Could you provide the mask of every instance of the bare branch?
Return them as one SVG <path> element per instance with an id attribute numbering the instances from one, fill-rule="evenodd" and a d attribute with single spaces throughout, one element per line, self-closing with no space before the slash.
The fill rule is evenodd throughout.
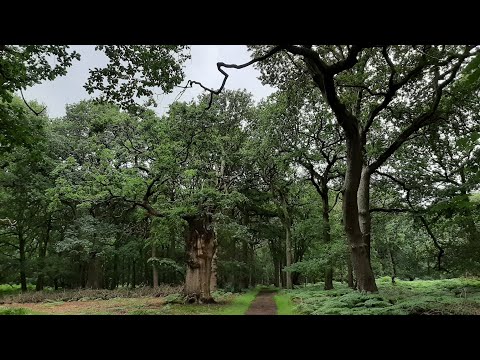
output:
<path id="1" fill-rule="evenodd" d="M 24 97 L 22 89 L 20 89 L 21 96 L 24 102 L 29 109 L 37 116 L 38 116 L 47 108 L 46 106 L 39 112 L 35 111 L 28 103 Z"/>
<path id="2" fill-rule="evenodd" d="M 341 84 L 337 83 L 337 87 L 357 88 L 363 89 L 367 91 L 370 95 L 375 96 L 385 96 L 388 94 L 384 92 L 373 92 L 371 89 L 364 85 L 346 84 Z"/>
<path id="3" fill-rule="evenodd" d="M 395 71 L 394 67 L 391 73 L 389 80 L 389 86 L 384 98 L 382 102 L 372 110 L 362 132 L 362 143 L 365 143 L 367 134 L 376 116 L 383 110 L 388 106 L 395 96 L 397 91 L 403 86 L 409 82 L 412 78 L 420 73 L 424 69 L 427 64 L 426 58 L 424 55 L 415 68 L 406 74 L 404 78 L 397 82 L 393 82 Z M 384 47 L 384 58 L 386 55 L 386 60 L 389 65 L 393 67 Z"/>
<path id="4" fill-rule="evenodd" d="M 330 213 L 335 207 L 338 201 L 339 197 L 339 196 L 341 193 L 341 191 L 338 191 L 336 195 L 334 204 L 333 205 L 328 212 Z"/>
<path id="5" fill-rule="evenodd" d="M 444 256 L 445 252 L 443 248 L 440 245 L 436 237 L 433 233 L 424 217 L 420 215 L 419 218 L 428 234 L 431 238 L 433 241 L 435 246 L 439 251 L 438 255 L 437 256 L 437 262 L 438 270 L 447 270 L 441 266 L 441 258 Z"/>
<path id="6" fill-rule="evenodd" d="M 216 90 L 209 88 L 205 86 L 200 82 L 192 80 L 189 80 L 184 88 L 188 88 L 193 86 L 193 84 L 199 85 L 202 88 L 210 93 L 210 99 L 206 110 L 210 109 L 213 101 L 213 94 L 217 95 L 221 93 L 225 86 L 227 80 L 229 76 L 222 68 L 228 68 L 241 69 L 249 66 L 257 62 L 265 60 L 269 58 L 275 54 L 283 50 L 283 46 L 277 45 L 272 48 L 265 54 L 259 57 L 253 59 L 246 63 L 238 65 L 236 64 L 226 64 L 222 62 L 217 62 L 217 68 L 220 73 L 224 76 L 221 86 Z"/>

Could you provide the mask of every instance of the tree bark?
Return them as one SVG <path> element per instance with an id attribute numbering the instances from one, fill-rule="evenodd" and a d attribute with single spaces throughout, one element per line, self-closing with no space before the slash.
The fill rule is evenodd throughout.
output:
<path id="1" fill-rule="evenodd" d="M 211 215 L 207 215 L 201 218 L 197 217 L 188 221 L 189 227 L 189 232 L 186 245 L 188 258 L 187 263 L 187 271 L 184 292 L 189 303 L 197 302 L 202 303 L 214 303 L 215 301 L 211 295 L 210 286 L 213 258 L 217 247 L 217 243 L 213 227 Z"/>
<path id="2" fill-rule="evenodd" d="M 328 189 L 325 183 L 323 187 L 322 197 L 322 201 L 323 209 L 322 213 L 323 225 L 323 236 L 325 244 L 330 244 L 331 240 L 330 226 L 329 217 L 329 208 Z M 327 266 L 325 273 L 325 278 L 324 289 L 329 290 L 333 289 L 333 268 L 332 263 L 331 254 L 327 254 L 328 259 Z"/>
<path id="3" fill-rule="evenodd" d="M 371 226 L 370 203 L 370 175 L 369 170 L 367 166 L 363 166 L 357 195 L 358 207 L 359 221 L 360 229 L 362 233 L 363 241 L 366 245 L 367 252 L 369 261 L 370 263 L 371 256 L 370 252 L 371 246 Z"/>
<path id="4" fill-rule="evenodd" d="M 213 292 L 217 290 L 217 255 L 218 249 L 216 249 L 213 256 L 212 261 L 212 266 L 210 282 L 210 291 Z"/>
<path id="5" fill-rule="evenodd" d="M 360 141 L 358 132 L 347 139 L 347 168 L 345 178 L 343 201 L 343 217 L 345 230 L 350 246 L 352 263 L 357 283 L 358 291 L 378 292 L 368 253 L 368 246 L 365 242 L 365 239 L 360 228 L 357 195 L 362 173 L 362 165 L 363 161 Z"/>

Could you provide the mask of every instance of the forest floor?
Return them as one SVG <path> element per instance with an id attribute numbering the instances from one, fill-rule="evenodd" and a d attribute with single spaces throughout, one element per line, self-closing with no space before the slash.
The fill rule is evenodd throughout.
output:
<path id="1" fill-rule="evenodd" d="M 293 313 L 315 315 L 480 315 L 480 278 L 459 278 L 435 280 L 416 280 L 412 281 L 398 280 L 393 285 L 390 277 L 377 278 L 378 293 L 363 294 L 350 288 L 344 283 L 334 282 L 334 290 L 324 291 L 322 283 L 299 286 L 292 290 L 282 290 L 278 295 L 289 299 L 293 304 Z"/>
<path id="2" fill-rule="evenodd" d="M 322 283 L 297 286 L 292 290 L 280 290 L 272 288 L 258 288 L 238 294 L 218 290 L 213 295 L 217 303 L 213 304 L 188 305 L 182 303 L 182 296 L 178 294 L 179 288 L 167 287 L 157 289 L 141 288 L 133 290 L 124 289 L 110 290 L 77 290 L 41 292 L 29 291 L 23 294 L 0 295 L 0 314 L 18 314 L 119 315 L 223 315 L 266 314 L 291 315 L 298 314 L 327 315 L 480 315 L 480 278 L 460 278 L 436 280 L 398 280 L 393 285 L 389 277 L 377 278 L 379 293 L 367 294 L 350 289 L 345 283 L 334 282 L 334 290 L 324 291 Z"/>
<path id="3" fill-rule="evenodd" d="M 236 294 L 220 291 L 215 292 L 214 297 L 217 303 L 211 304 L 186 305 L 181 302 L 182 297 L 178 294 L 172 294 L 161 297 L 119 297 L 103 300 L 99 299 L 91 300 L 87 297 L 84 297 L 79 300 L 55 300 L 45 299 L 39 302 L 11 302 L 0 304 L 0 314 L 13 315 L 29 314 L 36 315 L 46 315 L 50 314 L 55 315 L 243 315 L 247 310 L 254 299 L 259 289 L 255 289 L 241 294 Z"/>
<path id="4" fill-rule="evenodd" d="M 277 306 L 274 297 L 276 290 L 266 289 L 262 289 L 257 295 L 255 299 L 250 306 L 245 315 L 277 315 Z"/>

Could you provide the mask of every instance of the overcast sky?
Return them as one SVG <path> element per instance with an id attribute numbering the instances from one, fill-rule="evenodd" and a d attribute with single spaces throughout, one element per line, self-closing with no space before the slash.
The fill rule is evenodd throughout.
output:
<path id="1" fill-rule="evenodd" d="M 65 115 L 65 105 L 74 103 L 90 97 L 83 87 L 88 75 L 89 68 L 106 66 L 107 58 L 103 53 L 95 51 L 94 46 L 72 46 L 72 48 L 81 54 L 81 61 L 77 61 L 70 67 L 66 76 L 59 77 L 53 81 L 47 81 L 28 89 L 24 93 L 26 100 L 36 100 L 46 105 L 48 113 L 51 117 L 59 117 Z M 220 61 L 227 63 L 243 63 L 251 60 L 246 46 L 240 45 L 193 45 L 191 49 L 191 59 L 185 62 L 185 82 L 190 79 L 202 82 L 205 86 L 217 89 L 221 84 L 223 77 L 216 68 L 216 63 Z M 260 72 L 251 66 L 240 70 L 232 69 L 225 70 L 230 74 L 226 85 L 226 89 L 245 89 L 253 94 L 256 102 L 272 93 L 273 89 L 267 85 L 263 85 L 257 78 Z M 173 93 L 158 96 L 158 107 L 156 111 L 160 114 L 164 113 L 168 106 L 176 97 L 181 89 L 175 89 Z M 203 91 L 195 85 L 192 89 L 187 89 L 179 100 L 188 101 L 196 97 Z"/>

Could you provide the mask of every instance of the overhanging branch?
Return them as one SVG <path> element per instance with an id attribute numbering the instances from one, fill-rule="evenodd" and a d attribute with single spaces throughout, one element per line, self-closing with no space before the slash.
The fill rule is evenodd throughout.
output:
<path id="1" fill-rule="evenodd" d="M 211 107 L 213 100 L 213 95 L 217 95 L 221 93 L 225 86 L 227 80 L 230 75 L 224 71 L 223 68 L 228 68 L 241 69 L 249 66 L 257 62 L 265 60 L 284 49 L 284 46 L 278 45 L 272 48 L 265 54 L 259 57 L 253 59 L 246 63 L 238 65 L 236 64 L 226 64 L 222 62 L 217 62 L 217 68 L 220 73 L 224 76 L 221 86 L 216 90 L 209 88 L 205 86 L 200 82 L 192 80 L 189 80 L 184 88 L 189 88 L 193 86 L 193 84 L 199 85 L 202 88 L 210 93 L 210 99 L 208 105 L 206 109 L 207 110 Z"/>
<path id="2" fill-rule="evenodd" d="M 37 116 L 38 116 L 47 108 L 46 106 L 39 112 L 35 111 L 28 103 L 24 97 L 22 89 L 20 89 L 21 96 L 24 102 L 29 109 Z"/>

